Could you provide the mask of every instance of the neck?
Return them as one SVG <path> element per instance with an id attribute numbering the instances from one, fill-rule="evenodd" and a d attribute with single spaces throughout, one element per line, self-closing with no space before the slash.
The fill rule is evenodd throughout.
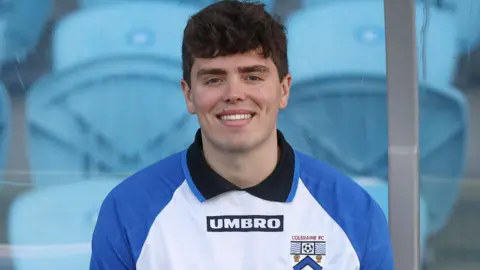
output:
<path id="1" fill-rule="evenodd" d="M 206 160 L 210 167 L 220 175 L 235 185 L 241 188 L 246 188 L 254 186 L 258 184 L 268 177 L 272 173 L 276 166 L 280 155 L 277 138 L 276 129 L 273 135 L 259 146 L 250 151 L 234 153 L 217 149 L 211 144 L 204 139 L 203 149 Z"/>

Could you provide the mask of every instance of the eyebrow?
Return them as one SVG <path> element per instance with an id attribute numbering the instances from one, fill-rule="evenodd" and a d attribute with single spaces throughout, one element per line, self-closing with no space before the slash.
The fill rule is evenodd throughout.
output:
<path id="1" fill-rule="evenodd" d="M 256 72 L 267 73 L 271 70 L 266 66 L 262 65 L 253 65 L 251 66 L 246 66 L 238 67 L 238 71 L 241 73 L 247 73 Z M 199 77 L 207 75 L 224 75 L 228 73 L 225 69 L 217 68 L 201 68 L 197 73 L 197 77 Z"/>
<path id="2" fill-rule="evenodd" d="M 227 74 L 226 70 L 218 68 L 203 68 L 197 71 L 197 77 L 199 77 L 207 75 L 223 75 Z"/>
<path id="3" fill-rule="evenodd" d="M 255 65 L 251 66 L 239 67 L 238 69 L 240 73 L 247 73 L 256 72 L 267 73 L 269 72 L 269 68 L 267 66 L 261 65 Z"/>

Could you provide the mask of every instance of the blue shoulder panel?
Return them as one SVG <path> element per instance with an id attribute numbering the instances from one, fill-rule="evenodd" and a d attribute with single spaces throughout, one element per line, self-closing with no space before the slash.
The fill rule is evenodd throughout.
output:
<path id="1" fill-rule="evenodd" d="M 298 159 L 300 163 L 300 178 L 315 199 L 345 232 L 356 252 L 360 262 L 361 270 L 379 269 L 384 270 L 394 269 L 393 258 L 393 253 L 388 224 L 385 216 L 382 210 L 370 195 L 358 184 L 332 167 L 315 159 L 297 151 Z"/>
<path id="2" fill-rule="evenodd" d="M 182 170 L 181 159 L 182 153 L 177 153 L 150 166 L 132 175 L 112 190 L 102 205 L 93 237 L 92 246 L 91 270 L 100 270 L 113 269 L 117 270 L 134 269 L 139 256 L 150 229 L 155 219 L 170 201 L 178 187 L 186 180 Z"/>

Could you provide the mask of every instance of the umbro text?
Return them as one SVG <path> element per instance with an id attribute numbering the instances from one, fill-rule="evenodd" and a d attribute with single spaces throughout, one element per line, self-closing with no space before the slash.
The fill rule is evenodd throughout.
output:
<path id="1" fill-rule="evenodd" d="M 207 222 L 207 231 L 212 232 L 280 232 L 284 230 L 284 217 L 285 216 L 281 215 L 270 216 L 260 215 L 236 216 L 230 215 L 232 216 L 207 216 L 206 220 Z"/>

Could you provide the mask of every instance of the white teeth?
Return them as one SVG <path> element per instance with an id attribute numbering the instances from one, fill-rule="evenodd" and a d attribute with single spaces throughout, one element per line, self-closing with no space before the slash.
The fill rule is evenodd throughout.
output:
<path id="1" fill-rule="evenodd" d="M 242 120 L 251 118 L 254 115 L 250 114 L 237 114 L 233 115 L 224 115 L 219 118 L 222 120 L 230 120 L 228 121 Z"/>

